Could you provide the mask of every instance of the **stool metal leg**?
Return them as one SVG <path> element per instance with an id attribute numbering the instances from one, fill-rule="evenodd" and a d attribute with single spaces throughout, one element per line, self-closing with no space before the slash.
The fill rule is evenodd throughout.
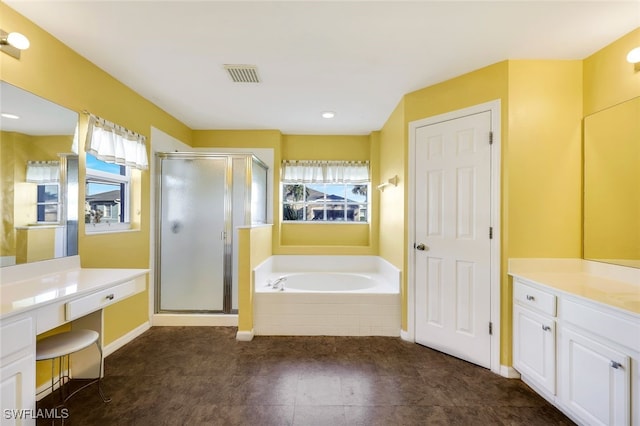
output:
<path id="1" fill-rule="evenodd" d="M 72 397 L 77 393 L 96 382 L 97 382 L 98 386 L 98 390 L 101 397 L 104 403 L 108 403 L 111 402 L 111 398 L 107 397 L 104 393 L 101 384 L 101 380 L 103 372 L 103 352 L 100 344 L 96 340 L 96 345 L 99 351 L 100 355 L 100 359 L 99 374 L 98 378 L 89 382 L 77 389 L 66 397 L 63 402 L 65 403 Z"/>

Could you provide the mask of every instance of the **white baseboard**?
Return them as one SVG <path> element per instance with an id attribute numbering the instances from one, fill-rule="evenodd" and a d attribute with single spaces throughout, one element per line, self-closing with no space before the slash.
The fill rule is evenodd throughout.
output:
<path id="1" fill-rule="evenodd" d="M 500 375 L 506 378 L 519 379 L 521 378 L 520 373 L 516 371 L 513 367 L 509 366 L 501 365 L 500 368 Z"/>
<path id="2" fill-rule="evenodd" d="M 255 334 L 253 329 L 249 331 L 238 331 L 236 335 L 236 340 L 241 341 L 250 341 L 254 338 Z"/>
<path id="3" fill-rule="evenodd" d="M 103 355 L 105 358 L 128 343 L 132 341 L 148 330 L 149 330 L 151 326 L 150 322 L 147 321 L 114 341 L 107 345 L 103 349 Z"/>
<path id="4" fill-rule="evenodd" d="M 238 326 L 238 314 L 153 314 L 152 321 L 153 326 Z"/>
<path id="5" fill-rule="evenodd" d="M 414 343 L 414 341 L 413 337 L 409 335 L 408 331 L 402 330 L 401 328 L 400 333 L 400 338 L 405 341 Z"/>

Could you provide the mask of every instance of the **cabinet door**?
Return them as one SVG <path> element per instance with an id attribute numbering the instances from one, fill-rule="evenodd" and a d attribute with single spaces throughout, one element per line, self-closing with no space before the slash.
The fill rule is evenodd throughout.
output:
<path id="1" fill-rule="evenodd" d="M 562 328 L 560 343 L 560 396 L 561 404 L 589 425 L 628 425 L 630 421 L 630 366 L 629 357 L 624 355 L 573 330 Z"/>
<path id="2" fill-rule="evenodd" d="M 0 389 L 2 413 L 2 425 L 31 425 L 35 424 L 35 360 L 33 355 L 26 355 L 11 363 L 0 367 Z"/>
<path id="3" fill-rule="evenodd" d="M 546 317 L 535 313 L 516 304 L 514 305 L 513 320 L 514 326 L 513 343 L 514 367 L 524 376 L 552 394 L 556 391 L 556 351 L 555 336 L 556 324 L 553 318 Z"/>

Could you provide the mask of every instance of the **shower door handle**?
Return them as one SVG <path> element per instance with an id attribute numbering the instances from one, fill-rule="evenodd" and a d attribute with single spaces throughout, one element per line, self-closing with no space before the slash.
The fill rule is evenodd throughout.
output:
<path id="1" fill-rule="evenodd" d="M 221 240 L 226 241 L 227 233 L 226 231 L 222 231 L 221 234 Z"/>

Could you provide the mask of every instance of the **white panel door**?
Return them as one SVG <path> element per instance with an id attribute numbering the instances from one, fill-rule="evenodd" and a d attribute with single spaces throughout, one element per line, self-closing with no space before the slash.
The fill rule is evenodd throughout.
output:
<path id="1" fill-rule="evenodd" d="M 414 168 L 415 172 L 415 240 L 416 244 L 415 263 L 415 334 L 416 342 L 456 356 L 487 368 L 491 367 L 490 314 L 491 289 L 490 285 L 491 259 L 489 229 L 491 224 L 491 111 L 486 111 L 459 118 L 416 128 Z"/>

